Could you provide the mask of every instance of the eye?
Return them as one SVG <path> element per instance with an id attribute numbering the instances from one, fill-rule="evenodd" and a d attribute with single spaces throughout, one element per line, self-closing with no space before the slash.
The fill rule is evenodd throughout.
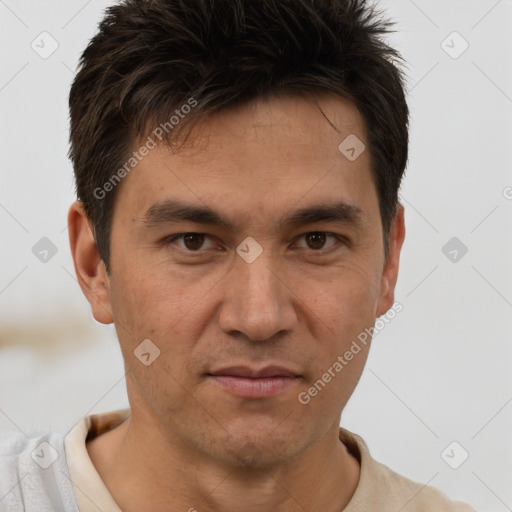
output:
<path id="1" fill-rule="evenodd" d="M 324 246 L 328 238 L 337 240 L 342 243 L 346 243 L 344 237 L 332 233 L 322 232 L 310 232 L 303 234 L 300 238 L 305 240 L 307 245 L 305 249 L 311 249 L 314 251 L 323 251 L 330 252 L 336 246 L 335 242 L 326 248 Z"/>
<path id="2" fill-rule="evenodd" d="M 202 252 L 215 246 L 208 235 L 201 233 L 196 233 L 190 232 L 169 236 L 163 240 L 163 245 L 167 246 L 179 241 L 178 246 L 186 252 Z M 298 238 L 306 241 L 306 247 L 297 245 L 296 247 L 308 249 L 318 252 L 330 252 L 336 249 L 336 241 L 342 244 L 346 244 L 346 239 L 342 236 L 331 233 L 318 231 L 305 233 Z M 326 242 L 330 237 L 333 242 L 329 246 L 325 247 Z M 210 246 L 204 244 L 210 239 Z"/>
<path id="3" fill-rule="evenodd" d="M 193 252 L 200 252 L 199 249 L 204 248 L 203 245 L 208 236 L 202 233 L 181 233 L 183 234 L 174 235 L 169 237 L 164 240 L 164 245 L 169 245 L 179 240 L 184 243 L 177 245 L 186 251 Z"/>

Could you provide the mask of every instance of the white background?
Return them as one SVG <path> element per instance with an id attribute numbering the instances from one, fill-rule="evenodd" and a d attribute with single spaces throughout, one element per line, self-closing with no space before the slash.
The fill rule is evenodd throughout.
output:
<path id="1" fill-rule="evenodd" d="M 404 310 L 375 338 L 367 367 L 343 417 L 342 425 L 365 438 L 374 457 L 411 479 L 436 486 L 453 498 L 471 503 L 478 511 L 497 512 L 512 510 L 512 345 L 511 341 L 512 313 L 512 199 L 512 150 L 512 0 L 472 0 L 387 0 L 379 4 L 397 24 L 389 42 L 401 52 L 408 64 L 408 102 L 411 110 L 410 157 L 401 196 L 406 212 L 406 234 L 396 295 Z M 0 131 L 1 163 L 0 212 L 0 428 L 34 434 L 51 428 L 65 433 L 85 414 L 127 407 L 123 366 L 113 329 L 95 323 L 76 282 L 68 246 L 66 215 L 74 196 L 72 169 L 68 158 L 68 92 L 80 54 L 93 34 L 108 2 L 102 0 L 42 1 L 7 0 L 0 2 Z M 456 470 L 448 466 L 440 454 L 454 440 L 469 453 L 469 458 Z M 33 40 L 46 30 L 60 45 L 52 55 L 44 60 L 30 47 Z M 45 264 L 38 260 L 30 249 L 43 237 L 49 237 L 59 252 Z M 452 237 L 457 237 L 469 250 L 457 263 L 449 260 L 441 249 Z M 453 59 L 441 46 L 452 46 L 451 53 L 461 50 L 462 40 L 450 34 L 456 30 L 470 46 L 463 54 Z M 456 460 L 462 447 L 450 453 Z"/>

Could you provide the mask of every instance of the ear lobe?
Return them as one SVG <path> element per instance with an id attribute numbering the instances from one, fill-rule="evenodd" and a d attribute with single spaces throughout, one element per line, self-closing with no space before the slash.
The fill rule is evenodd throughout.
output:
<path id="1" fill-rule="evenodd" d="M 68 213 L 68 229 L 71 253 L 73 258 L 76 276 L 81 289 L 91 306 L 92 314 L 97 321 L 104 324 L 109 324 L 113 322 L 113 318 L 109 293 L 109 280 L 104 263 L 100 258 L 89 221 L 86 215 L 81 201 L 76 201 L 71 206 Z"/>
<path id="2" fill-rule="evenodd" d="M 403 205 L 399 204 L 394 218 L 390 228 L 389 241 L 388 245 L 389 249 L 388 256 L 385 263 L 382 276 L 380 296 L 376 313 L 376 317 L 379 317 L 386 313 L 392 306 L 394 302 L 394 293 L 398 275 L 400 255 L 405 236 L 404 209 Z"/>

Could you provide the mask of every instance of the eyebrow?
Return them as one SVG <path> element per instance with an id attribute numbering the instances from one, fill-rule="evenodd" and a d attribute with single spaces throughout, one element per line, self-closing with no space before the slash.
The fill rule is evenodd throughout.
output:
<path id="1" fill-rule="evenodd" d="M 221 227 L 231 231 L 236 231 L 242 228 L 241 223 L 232 222 L 208 206 L 198 206 L 174 199 L 167 199 L 154 204 L 145 213 L 142 218 L 142 222 L 148 227 L 156 227 L 168 223 L 187 222 Z M 358 206 L 342 201 L 333 203 L 325 202 L 309 206 L 295 211 L 289 216 L 281 216 L 277 221 L 278 227 L 289 226 L 295 226 L 319 222 L 338 222 L 360 227 L 363 220 L 363 211 Z"/>

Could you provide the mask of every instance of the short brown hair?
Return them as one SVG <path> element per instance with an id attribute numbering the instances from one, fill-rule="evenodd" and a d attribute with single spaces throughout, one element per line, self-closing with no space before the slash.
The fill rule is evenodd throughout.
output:
<path id="1" fill-rule="evenodd" d="M 146 136 L 153 128 L 168 122 L 171 115 L 193 99 L 195 106 L 179 123 L 180 130 L 190 122 L 227 108 L 280 92 L 315 94 L 325 92 L 335 93 L 353 102 L 364 118 L 373 173 L 378 193 L 386 256 L 390 228 L 398 203 L 398 192 L 408 157 L 408 108 L 405 97 L 403 72 L 396 64 L 403 57 L 381 39 L 381 35 L 389 33 L 392 22 L 377 18 L 374 4 L 370 8 L 365 0 L 125 0 L 108 8 L 97 32 L 81 56 L 78 71 L 70 91 L 70 144 L 69 155 L 74 167 L 77 195 L 92 223 L 100 256 L 109 270 L 109 245 L 116 181 L 125 175 L 120 168 L 130 157 L 135 141 Z M 177 130 L 168 130 L 167 140 L 176 139 Z"/>

